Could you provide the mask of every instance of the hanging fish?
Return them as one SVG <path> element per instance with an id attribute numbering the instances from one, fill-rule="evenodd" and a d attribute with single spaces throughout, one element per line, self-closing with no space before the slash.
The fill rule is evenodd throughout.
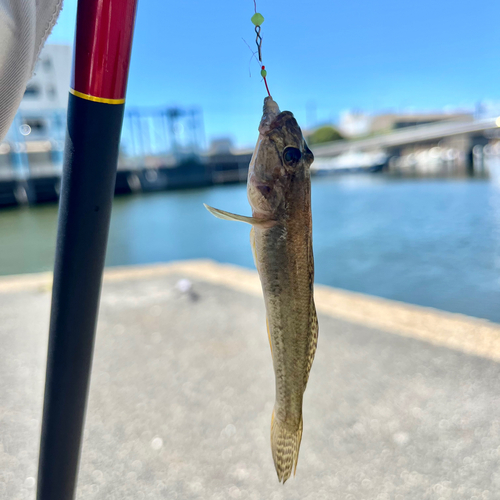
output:
<path id="1" fill-rule="evenodd" d="M 204 205 L 212 214 L 221 219 L 241 221 L 252 225 L 250 236 L 255 262 L 261 281 L 266 308 L 268 332 L 276 380 L 276 397 L 271 423 L 271 449 L 279 481 L 284 483 L 296 469 L 303 428 L 302 401 L 316 349 L 318 334 L 318 325 L 313 296 L 314 271 L 312 237 L 310 166 L 314 157 L 305 142 L 300 128 L 291 111 L 280 112 L 278 105 L 271 97 L 266 97 L 259 132 L 259 137 L 250 164 L 247 187 L 248 198 L 253 212 L 252 217 L 240 216 Z"/>

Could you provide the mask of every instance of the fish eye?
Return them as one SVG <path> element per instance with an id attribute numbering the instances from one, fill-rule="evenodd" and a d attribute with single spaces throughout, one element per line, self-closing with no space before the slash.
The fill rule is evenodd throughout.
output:
<path id="1" fill-rule="evenodd" d="M 286 147 L 283 153 L 283 158 L 285 163 L 290 166 L 291 165 L 295 164 L 300 160 L 302 155 L 300 150 L 294 147 Z"/>

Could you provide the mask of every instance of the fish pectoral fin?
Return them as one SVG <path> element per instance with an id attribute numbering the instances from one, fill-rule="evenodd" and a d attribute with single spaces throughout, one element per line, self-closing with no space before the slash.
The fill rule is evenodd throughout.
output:
<path id="1" fill-rule="evenodd" d="M 235 214 L 208 206 L 207 204 L 204 204 L 205 208 L 213 215 L 219 219 L 244 222 L 252 225 L 257 224 L 262 224 L 268 222 L 270 222 L 262 219 L 257 219 L 253 217 L 244 216 Z"/>
<path id="2" fill-rule="evenodd" d="M 245 223 L 252 224 L 254 223 L 254 218 L 235 214 L 225 211 L 214 208 L 206 204 L 204 204 L 205 207 L 211 214 L 220 219 L 245 222 Z"/>

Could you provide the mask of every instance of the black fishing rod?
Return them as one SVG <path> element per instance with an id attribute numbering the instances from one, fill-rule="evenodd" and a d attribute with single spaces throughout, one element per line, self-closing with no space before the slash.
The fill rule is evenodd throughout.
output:
<path id="1" fill-rule="evenodd" d="M 72 78 L 68 107 L 66 139 L 60 200 L 50 325 L 37 489 L 37 500 L 70 500 L 74 498 L 90 376 L 102 278 L 114 190 L 137 0 L 79 0 L 78 7 Z"/>

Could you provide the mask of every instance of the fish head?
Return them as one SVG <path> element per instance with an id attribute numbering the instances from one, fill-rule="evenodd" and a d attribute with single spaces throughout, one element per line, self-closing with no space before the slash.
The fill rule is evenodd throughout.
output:
<path id="1" fill-rule="evenodd" d="M 259 128 L 259 138 L 250 163 L 247 187 L 248 198 L 253 211 L 253 216 L 257 218 L 275 220 L 284 214 L 291 196 L 297 189 L 301 189 L 301 182 L 310 180 L 310 166 L 314 158 L 304 139 L 300 128 L 292 113 L 288 111 L 280 112 L 279 107 L 271 97 L 265 97 L 263 114 Z"/>

